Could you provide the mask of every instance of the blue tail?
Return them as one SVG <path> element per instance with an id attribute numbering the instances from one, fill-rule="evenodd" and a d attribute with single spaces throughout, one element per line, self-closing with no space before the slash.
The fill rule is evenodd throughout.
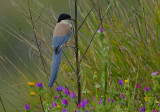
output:
<path id="1" fill-rule="evenodd" d="M 56 54 L 54 50 L 52 61 L 51 71 L 50 78 L 48 85 L 48 87 L 52 87 L 54 82 L 55 82 L 55 81 L 57 77 L 59 68 L 61 61 L 62 49 Z"/>

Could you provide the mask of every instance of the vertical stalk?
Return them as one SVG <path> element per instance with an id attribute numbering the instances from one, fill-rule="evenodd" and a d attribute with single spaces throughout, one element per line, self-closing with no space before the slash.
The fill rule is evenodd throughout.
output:
<path id="1" fill-rule="evenodd" d="M 81 91 L 80 78 L 80 73 L 79 75 L 80 67 L 79 62 L 78 49 L 78 32 L 77 19 L 77 8 L 78 0 L 75 0 L 75 42 L 76 52 L 75 50 L 76 56 L 76 64 L 77 72 L 76 70 L 77 79 L 78 93 L 78 105 L 81 101 Z"/>

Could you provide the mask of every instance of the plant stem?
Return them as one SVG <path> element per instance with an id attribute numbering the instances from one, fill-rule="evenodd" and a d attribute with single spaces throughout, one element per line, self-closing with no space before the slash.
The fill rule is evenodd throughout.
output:
<path id="1" fill-rule="evenodd" d="M 75 0 L 75 41 L 76 53 L 75 51 L 76 55 L 76 64 L 77 72 L 76 70 L 77 79 L 78 93 L 78 105 L 81 101 L 81 90 L 80 77 L 79 71 L 80 71 L 79 61 L 78 50 L 78 32 L 77 19 L 77 8 L 78 0 Z"/>
<path id="2" fill-rule="evenodd" d="M 4 112 L 6 112 L 6 109 L 5 108 L 2 100 L 0 96 L 0 99 L 2 106 L 4 110 Z"/>

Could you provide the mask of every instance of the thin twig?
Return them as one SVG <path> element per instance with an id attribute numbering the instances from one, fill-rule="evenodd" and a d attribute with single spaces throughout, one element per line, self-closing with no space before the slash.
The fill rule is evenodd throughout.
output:
<path id="1" fill-rule="evenodd" d="M 49 80 L 47 73 L 47 72 L 44 59 L 43 60 L 43 55 L 42 55 L 40 47 L 37 36 L 35 29 L 34 21 L 33 20 L 30 6 L 30 0 L 28 0 L 28 4 L 30 17 L 31 22 L 33 31 L 34 32 L 34 36 L 36 41 L 36 46 L 37 44 L 39 54 L 41 59 L 44 70 L 44 71 L 46 75 L 48 80 Z"/>
<path id="2" fill-rule="evenodd" d="M 45 112 L 42 100 L 41 95 L 39 95 L 40 99 L 41 105 L 43 112 Z"/>
<path id="3" fill-rule="evenodd" d="M 39 20 L 44 9 L 44 7 L 43 7 L 40 14 L 39 13 L 39 17 L 33 22 L 35 23 Z"/>
<path id="4" fill-rule="evenodd" d="M 97 4 L 99 1 L 99 0 L 96 2 L 96 4 L 94 4 L 94 5 L 90 11 L 88 13 L 81 24 L 78 28 L 78 32 L 79 30 L 82 26 L 86 20 L 87 18 L 90 14 Z"/>
<path id="5" fill-rule="evenodd" d="M 62 51 L 69 64 L 76 74 L 76 71 L 69 60 L 64 51 Z"/>
<path id="6" fill-rule="evenodd" d="M 107 12 L 110 6 L 110 4 L 109 4 L 104 14 L 103 15 L 102 20 L 99 24 L 91 39 L 82 57 L 83 58 L 81 58 L 79 63 L 81 63 L 82 60 L 85 56 L 90 46 L 92 41 L 93 41 L 93 39 L 95 36 L 98 30 L 102 23 L 100 23 L 104 21 L 103 20 L 105 16 L 105 15 Z"/>
<path id="7" fill-rule="evenodd" d="M 0 96 L 0 99 L 4 112 L 6 112 L 6 110 L 3 102 Z"/>

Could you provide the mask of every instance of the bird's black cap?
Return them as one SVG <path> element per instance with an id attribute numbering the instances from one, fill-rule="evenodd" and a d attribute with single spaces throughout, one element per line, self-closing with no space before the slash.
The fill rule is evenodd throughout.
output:
<path id="1" fill-rule="evenodd" d="M 67 14 L 61 14 L 58 19 L 58 23 L 59 22 L 62 20 L 71 19 L 71 16 Z"/>

